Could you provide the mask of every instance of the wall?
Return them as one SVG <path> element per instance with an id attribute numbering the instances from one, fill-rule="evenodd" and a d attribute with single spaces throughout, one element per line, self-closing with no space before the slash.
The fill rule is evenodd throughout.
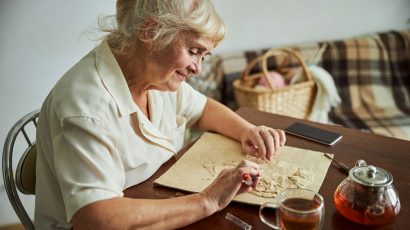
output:
<path id="1" fill-rule="evenodd" d="M 40 107 L 43 100 L 60 76 L 74 64 L 96 44 L 92 30 L 96 23 L 97 16 L 102 13 L 114 13 L 114 1 L 106 0 L 73 0 L 69 1 L 59 0 L 0 0 L 0 101 L 0 142 L 2 147 L 8 131 L 17 119 L 30 111 Z M 410 16 L 410 0 L 404 0 L 286 0 L 215 0 L 215 6 L 225 21 L 229 30 L 226 38 L 214 53 L 235 51 L 312 41 L 344 38 L 372 32 L 410 28 L 406 21 Z M 8 201 L 1 180 L 0 199 L 0 225 L 18 221 Z M 33 205 L 33 196 L 23 201 L 32 209 Z"/>
<path id="2" fill-rule="evenodd" d="M 62 0 L 0 0 L 0 114 L 1 118 L 0 127 L 0 147 L 2 148 L 8 131 L 17 120 L 28 112 L 40 107 L 42 102 L 59 77 L 92 48 L 96 42 L 91 40 L 96 38 L 84 31 L 94 31 L 98 15 L 102 13 L 114 13 L 115 1 L 107 0 L 72 0 L 68 1 Z M 1 179 L 0 186 L 0 225 L 8 223 L 19 222 L 9 202 Z M 30 196 L 22 201 L 31 209 L 30 215 L 33 216 L 34 198 Z"/>
<path id="3" fill-rule="evenodd" d="M 397 29 L 410 28 L 410 0 L 301 0 L 282 0 L 219 0 L 214 3 L 228 26 L 228 35 L 217 51 L 230 51 L 269 47 L 275 45 L 286 45 L 304 42 L 345 38 L 360 35 L 367 33 Z"/>

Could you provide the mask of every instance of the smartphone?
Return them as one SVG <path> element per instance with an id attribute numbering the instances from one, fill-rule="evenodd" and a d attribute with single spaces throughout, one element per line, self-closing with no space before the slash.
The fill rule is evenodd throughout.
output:
<path id="1" fill-rule="evenodd" d="M 333 145 L 343 138 L 341 134 L 329 131 L 319 128 L 304 124 L 299 122 L 296 122 L 291 125 L 285 129 L 285 132 L 294 135 L 311 140 L 317 142 L 327 145 Z"/>

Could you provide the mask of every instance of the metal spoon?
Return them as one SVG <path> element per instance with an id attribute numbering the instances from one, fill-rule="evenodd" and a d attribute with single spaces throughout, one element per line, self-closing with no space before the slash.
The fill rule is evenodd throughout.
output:
<path id="1" fill-rule="evenodd" d="M 349 175 L 349 171 L 350 171 L 349 167 L 345 164 L 338 161 L 331 157 L 331 155 L 327 153 L 324 153 L 325 156 L 330 159 L 338 165 L 340 169 L 341 170 L 347 175 Z"/>

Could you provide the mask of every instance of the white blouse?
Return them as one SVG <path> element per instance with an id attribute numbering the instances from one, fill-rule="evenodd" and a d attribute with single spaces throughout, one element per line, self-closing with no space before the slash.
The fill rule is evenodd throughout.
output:
<path id="1" fill-rule="evenodd" d="M 191 126 L 201 117 L 207 99 L 184 81 L 176 92 L 148 91 L 151 120 L 146 117 L 134 102 L 120 68 L 105 40 L 79 62 L 62 77 L 45 100 L 41 110 L 37 132 L 37 146 L 38 150 L 37 165 L 35 224 L 38 229 L 71 228 L 70 222 L 75 212 L 87 204 L 100 200 L 123 196 L 123 190 L 145 180 L 155 173 L 160 166 L 180 150 L 183 145 L 185 129 Z"/>

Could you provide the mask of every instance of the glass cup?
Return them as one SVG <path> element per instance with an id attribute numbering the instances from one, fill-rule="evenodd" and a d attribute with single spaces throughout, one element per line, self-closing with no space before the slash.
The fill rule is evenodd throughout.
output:
<path id="1" fill-rule="evenodd" d="M 290 189 L 281 193 L 278 198 L 278 203 L 276 204 L 268 202 L 260 206 L 259 215 L 263 223 L 274 229 L 278 229 L 289 230 L 298 229 L 314 230 L 321 229 L 323 225 L 324 211 L 324 198 L 319 194 L 307 189 Z M 275 222 L 268 220 L 263 213 L 264 208 L 274 209 L 269 213 L 275 214 L 276 218 Z M 264 211 L 268 213 L 268 210 Z"/>

